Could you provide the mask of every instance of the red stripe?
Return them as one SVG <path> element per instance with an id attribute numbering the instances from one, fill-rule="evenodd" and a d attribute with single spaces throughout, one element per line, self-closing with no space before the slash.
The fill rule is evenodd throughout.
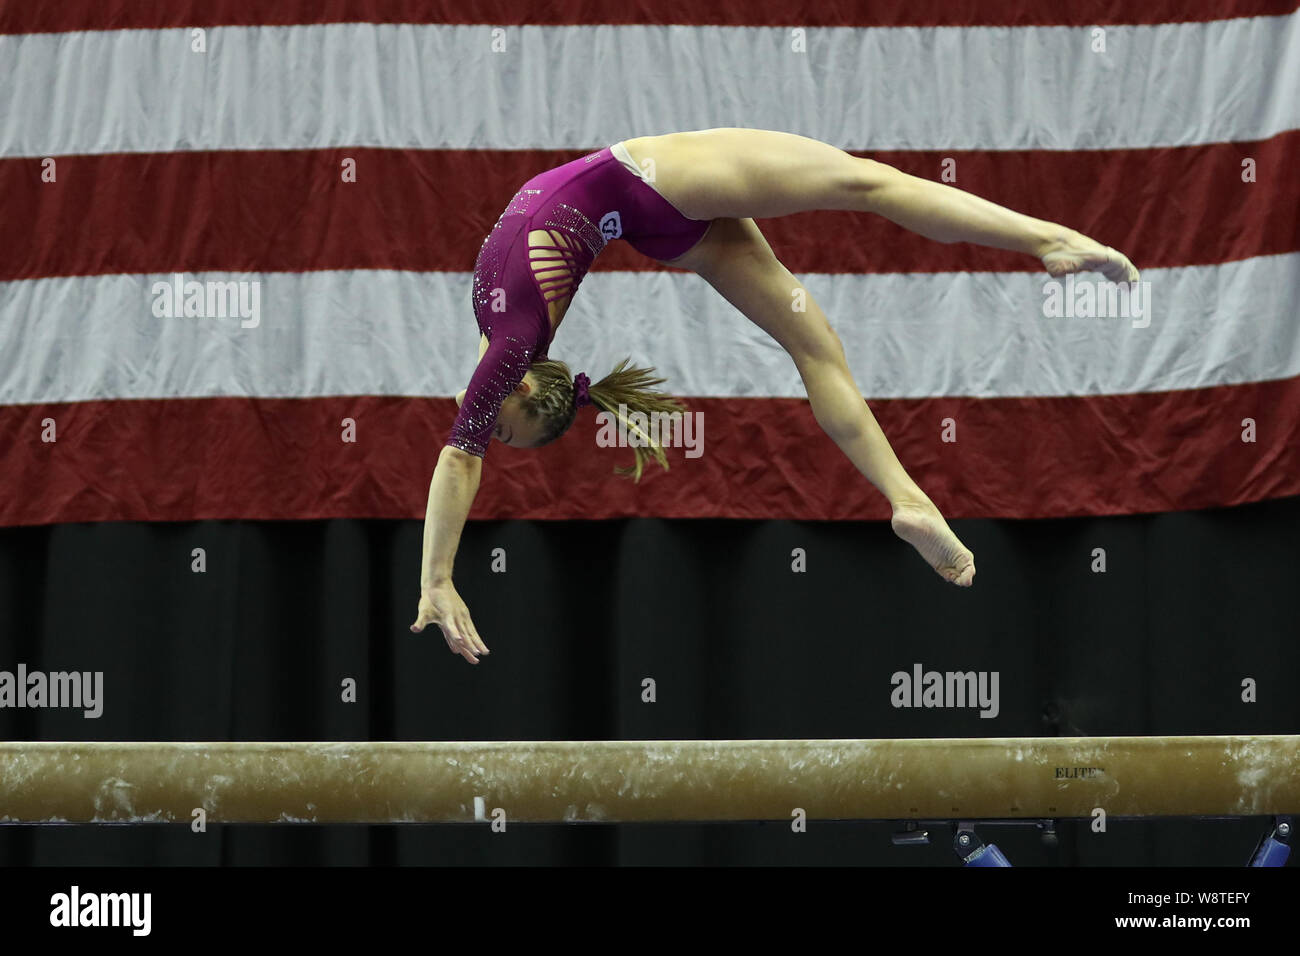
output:
<path id="1" fill-rule="evenodd" d="M 0 33 L 49 32 L 94 29 L 131 29 L 225 25 L 283 25 L 337 22 L 531 24 L 707 24 L 749 26 L 984 26 L 1152 24 L 1285 14 L 1296 8 L 1293 0 L 1151 0 L 1137 5 L 1128 0 L 987 0 L 875 0 L 870 4 L 817 4 L 793 10 L 787 0 L 734 0 L 704 4 L 689 0 L 642 0 L 634 4 L 610 3 L 594 4 L 581 0 L 556 0 L 540 6 L 529 0 L 340 0 L 282 0 L 273 4 L 251 0 L 204 0 L 200 2 L 109 0 L 67 0 L 59 3 L 13 3 L 0 10 Z"/>
<path id="2" fill-rule="evenodd" d="M 189 271 L 287 271 L 366 268 L 469 272 L 482 238 L 516 189 L 533 174 L 581 155 L 584 151 L 391 150 L 359 149 L 201 152 L 58 157 L 56 183 L 42 183 L 40 159 L 0 159 L 0 245 L 11 251 L 0 259 L 0 279 L 96 274 Z M 1300 130 L 1263 141 L 1148 150 L 969 152 L 879 152 L 871 156 L 926 178 L 940 179 L 945 158 L 955 160 L 956 185 L 1005 205 L 1073 226 L 1129 253 L 1141 267 L 1198 265 L 1300 250 Z M 782 259 L 796 272 L 903 272 L 1023 270 L 1033 265 L 1022 256 L 961 244 L 935 244 L 869 214 L 818 212 L 764 221 L 763 228 Z M 597 262 L 602 269 L 642 269 L 654 265 L 617 241 Z M 357 182 L 345 184 L 340 175 L 343 158 L 356 160 Z M 1242 183 L 1242 159 L 1254 159 L 1256 182 Z"/>
<path id="3" fill-rule="evenodd" d="M 1135 5 L 1129 0 L 1077 0 L 1069 4 L 1054 0 L 964 0 L 877 0 L 871 4 L 821 4 L 793 13 L 785 0 L 734 0 L 701 5 L 691 0 L 643 0 L 636 4 L 593 4 L 580 0 L 557 0 L 539 7 L 528 0 L 478 0 L 470 4 L 449 0 L 290 0 L 270 4 L 245 0 L 208 0 L 193 2 L 74 0 L 57 4 L 13 3 L 0 10 L 0 33 L 54 32 L 93 29 L 132 29 L 226 25 L 283 25 L 339 22 L 533 24 L 707 24 L 749 26 L 985 26 L 1150 24 L 1286 14 L 1296 8 L 1293 0 L 1153 0 Z"/>
<path id="4" fill-rule="evenodd" d="M 15 494 L 0 495 L 0 525 L 109 520 L 420 518 L 431 472 L 455 411 L 450 399 L 340 397 L 297 400 L 216 399 L 98 402 L 48 406 L 0 406 L 0 471 Z M 1080 398 L 895 400 L 871 404 L 910 472 L 949 516 L 1025 518 L 1195 509 L 1300 494 L 1300 377 L 1283 381 L 1178 392 Z M 885 518 L 885 503 L 818 429 L 805 401 L 780 399 L 695 399 L 689 405 L 705 414 L 704 455 L 690 460 L 674 449 L 670 473 L 653 472 L 638 486 L 610 474 L 632 454 L 629 449 L 596 448 L 594 413 L 584 411 L 571 434 L 543 451 L 490 448 L 473 518 L 555 519 L 643 516 L 830 520 Z M 357 422 L 356 443 L 341 441 L 342 419 Z M 42 443 L 42 421 L 56 422 L 57 443 Z M 1257 442 L 1241 441 L 1245 418 L 1257 422 Z M 956 443 L 942 442 L 943 421 L 956 423 Z"/>

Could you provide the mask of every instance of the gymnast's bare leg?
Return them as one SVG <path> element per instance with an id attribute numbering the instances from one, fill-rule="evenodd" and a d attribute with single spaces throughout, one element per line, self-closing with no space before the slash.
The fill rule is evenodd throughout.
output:
<path id="1" fill-rule="evenodd" d="M 716 220 L 703 240 L 670 265 L 696 271 L 740 311 L 775 338 L 793 358 L 805 384 L 817 422 L 861 472 L 888 499 L 893 510 L 892 526 L 946 581 L 969 587 L 975 576 L 974 556 L 950 529 L 939 510 L 903 468 L 851 376 L 840 341 L 810 294 L 804 314 L 790 310 L 791 290 L 802 286 L 775 256 L 752 219 L 823 209 L 873 211 L 912 231 L 942 242 L 966 241 L 1038 256 L 1053 276 L 1095 268 L 1114 281 L 1135 281 L 1137 272 L 1124 256 L 1073 230 L 1016 213 L 952 187 L 910 176 L 875 161 L 858 158 L 827 144 L 791 134 L 761 130 L 723 129 L 632 139 L 624 144 L 632 158 L 654 177 L 653 186 L 687 217 Z"/>

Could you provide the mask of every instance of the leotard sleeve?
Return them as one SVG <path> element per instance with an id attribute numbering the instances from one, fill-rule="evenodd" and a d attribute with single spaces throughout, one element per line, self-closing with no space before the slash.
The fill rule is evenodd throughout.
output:
<path id="1" fill-rule="evenodd" d="M 466 394 L 446 444 L 480 458 L 484 457 L 503 402 L 515 389 L 529 369 L 537 349 L 537 343 L 528 340 L 525 336 L 498 328 L 472 375 Z"/>

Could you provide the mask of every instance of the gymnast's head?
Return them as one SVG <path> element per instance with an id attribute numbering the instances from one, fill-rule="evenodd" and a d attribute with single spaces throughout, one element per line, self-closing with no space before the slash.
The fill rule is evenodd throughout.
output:
<path id="1" fill-rule="evenodd" d="M 574 424 L 579 406 L 590 403 L 601 413 L 609 413 L 611 422 L 621 421 L 629 438 L 640 431 L 635 418 L 630 423 L 628 417 L 640 412 L 648 419 L 655 413 L 666 415 L 685 412 L 685 407 L 679 400 L 654 388 L 666 380 L 655 376 L 653 368 L 629 367 L 629 359 L 623 359 L 609 375 L 592 384 L 584 375 L 575 386 L 575 376 L 564 362 L 553 360 L 535 361 L 523 380 L 503 403 L 493 433 L 494 438 L 514 447 L 534 448 L 549 444 L 562 436 Z M 629 442 L 635 455 L 634 465 L 614 469 L 616 473 L 639 481 L 646 463 L 652 458 L 667 471 L 669 462 L 655 435 L 646 435 L 644 442 Z M 459 405 L 463 392 L 456 397 Z"/>

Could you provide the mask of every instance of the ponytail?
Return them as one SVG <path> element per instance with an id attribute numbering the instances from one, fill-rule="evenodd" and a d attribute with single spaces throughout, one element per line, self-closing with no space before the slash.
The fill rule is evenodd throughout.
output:
<path id="1" fill-rule="evenodd" d="M 656 428 L 651 434 L 629 417 L 640 412 L 650 421 L 655 413 L 679 416 L 687 411 L 681 400 L 654 388 L 666 380 L 656 376 L 653 368 L 629 367 L 630 359 L 623 359 L 608 375 L 588 386 L 588 395 L 592 404 L 616 417 L 629 434 L 636 436 L 633 465 L 614 469 L 615 473 L 639 482 L 648 461 L 652 458 L 666 470 L 670 467 Z M 546 444 L 560 437 L 571 425 L 576 415 L 574 379 L 565 363 L 553 359 L 533 363 L 530 370 L 538 385 L 524 403 L 532 417 L 541 419 L 547 425 L 540 444 Z"/>
<path id="2" fill-rule="evenodd" d="M 635 458 L 633 466 L 616 468 L 614 473 L 630 477 L 638 483 L 646 463 L 652 458 L 666 471 L 670 468 L 659 435 L 649 433 L 629 419 L 632 413 L 642 413 L 648 421 L 656 413 L 679 416 L 676 422 L 680 428 L 680 415 L 685 413 L 685 407 L 677 398 L 652 388 L 667 381 L 656 376 L 653 368 L 628 367 L 629 359 L 623 359 L 609 375 L 589 387 L 589 394 L 594 405 L 616 417 L 629 433 L 637 435 L 637 442 L 633 447 Z"/>

